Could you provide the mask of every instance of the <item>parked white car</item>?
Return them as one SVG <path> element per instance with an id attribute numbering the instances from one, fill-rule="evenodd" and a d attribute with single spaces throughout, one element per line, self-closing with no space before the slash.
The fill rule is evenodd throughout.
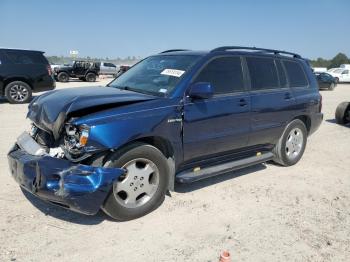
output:
<path id="1" fill-rule="evenodd" d="M 314 73 L 320 73 L 327 72 L 327 68 L 325 67 L 314 67 L 313 69 Z"/>
<path id="2" fill-rule="evenodd" d="M 331 68 L 326 71 L 329 73 L 334 72 L 336 70 L 341 68 Z"/>
<path id="3" fill-rule="evenodd" d="M 335 78 L 337 82 L 350 82 L 350 69 L 339 68 L 333 71 L 328 73 L 330 74 Z"/>

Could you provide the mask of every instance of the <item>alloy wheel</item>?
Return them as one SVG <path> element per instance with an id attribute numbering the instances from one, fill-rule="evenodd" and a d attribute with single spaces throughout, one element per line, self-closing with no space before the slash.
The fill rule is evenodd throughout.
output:
<path id="1" fill-rule="evenodd" d="M 11 87 L 9 91 L 10 98 L 17 102 L 22 102 L 28 99 L 29 93 L 27 87 L 24 86 L 19 84 L 16 84 Z"/>
<path id="2" fill-rule="evenodd" d="M 139 207 L 147 203 L 153 196 L 156 192 L 158 188 L 159 184 L 159 171 L 157 167 L 151 160 L 142 158 L 138 158 L 130 161 L 122 167 L 126 170 L 126 174 L 123 176 L 114 184 L 113 189 L 114 196 L 117 202 L 123 206 L 129 208 L 134 208 Z"/>
<path id="3" fill-rule="evenodd" d="M 292 160 L 299 156 L 299 155 L 302 150 L 304 139 L 302 131 L 298 128 L 295 128 L 291 130 L 288 136 L 286 141 L 285 150 L 287 157 L 291 160 Z"/>

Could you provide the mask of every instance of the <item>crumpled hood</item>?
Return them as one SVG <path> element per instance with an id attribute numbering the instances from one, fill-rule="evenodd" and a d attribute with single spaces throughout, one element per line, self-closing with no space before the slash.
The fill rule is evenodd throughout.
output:
<path id="1" fill-rule="evenodd" d="M 70 88 L 48 92 L 36 98 L 29 104 L 27 117 L 33 121 L 38 126 L 43 129 L 52 133 L 57 140 L 61 127 L 69 116 L 76 114 L 85 115 L 117 106 L 155 99 L 156 97 L 144 94 L 119 89 L 110 87 L 97 86 L 95 87 L 86 87 Z"/>

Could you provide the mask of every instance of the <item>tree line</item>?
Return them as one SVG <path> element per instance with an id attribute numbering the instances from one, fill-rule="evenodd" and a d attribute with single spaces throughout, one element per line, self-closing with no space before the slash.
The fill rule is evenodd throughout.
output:
<path id="1" fill-rule="evenodd" d="M 340 66 L 342 64 L 350 64 L 350 59 L 343 53 L 338 53 L 336 56 L 329 60 L 321 58 L 317 58 L 316 60 L 310 60 L 310 63 L 312 67 L 325 67 L 329 69 L 332 68 L 336 68 Z"/>
<path id="2" fill-rule="evenodd" d="M 46 56 L 50 64 L 68 64 L 73 63 L 71 62 L 75 60 L 84 61 L 88 61 L 101 62 L 101 61 L 105 62 L 109 62 L 118 65 L 132 65 L 141 60 L 141 57 L 129 56 L 125 58 L 113 58 L 113 59 L 106 57 L 107 58 L 103 58 L 89 57 L 90 56 L 84 57 L 76 57 L 56 56 Z"/>

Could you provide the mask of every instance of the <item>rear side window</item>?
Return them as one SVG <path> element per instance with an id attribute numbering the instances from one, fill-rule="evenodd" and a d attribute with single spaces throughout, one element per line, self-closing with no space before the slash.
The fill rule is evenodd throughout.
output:
<path id="1" fill-rule="evenodd" d="M 41 52 L 36 52 L 24 51 L 16 50 L 6 50 L 5 52 L 7 56 L 13 63 L 18 64 L 43 64 L 47 65 L 49 63 L 48 62 Z"/>
<path id="2" fill-rule="evenodd" d="M 104 63 L 105 66 L 110 67 L 116 67 L 114 64 L 110 63 Z"/>
<path id="3" fill-rule="evenodd" d="M 277 68 L 280 84 L 281 88 L 283 88 L 287 87 L 287 81 L 286 77 L 285 72 L 282 65 L 280 60 L 275 60 Z"/>
<path id="4" fill-rule="evenodd" d="M 241 61 L 240 57 L 223 57 L 221 58 L 217 58 L 208 63 L 205 67 L 196 78 L 195 82 L 209 82 L 214 88 L 215 94 L 223 94 L 228 93 L 239 92 L 244 91 L 244 85 L 242 69 Z"/>
<path id="5" fill-rule="evenodd" d="M 251 82 L 251 86 L 252 90 L 277 89 L 279 86 L 277 71 L 274 60 L 270 58 L 247 57 L 246 59 L 249 71 Z"/>
<path id="6" fill-rule="evenodd" d="M 288 61 L 283 61 L 283 63 L 285 67 L 289 82 L 290 87 L 303 87 L 308 85 L 308 80 L 307 82 L 306 76 L 301 66 L 298 62 Z"/>

